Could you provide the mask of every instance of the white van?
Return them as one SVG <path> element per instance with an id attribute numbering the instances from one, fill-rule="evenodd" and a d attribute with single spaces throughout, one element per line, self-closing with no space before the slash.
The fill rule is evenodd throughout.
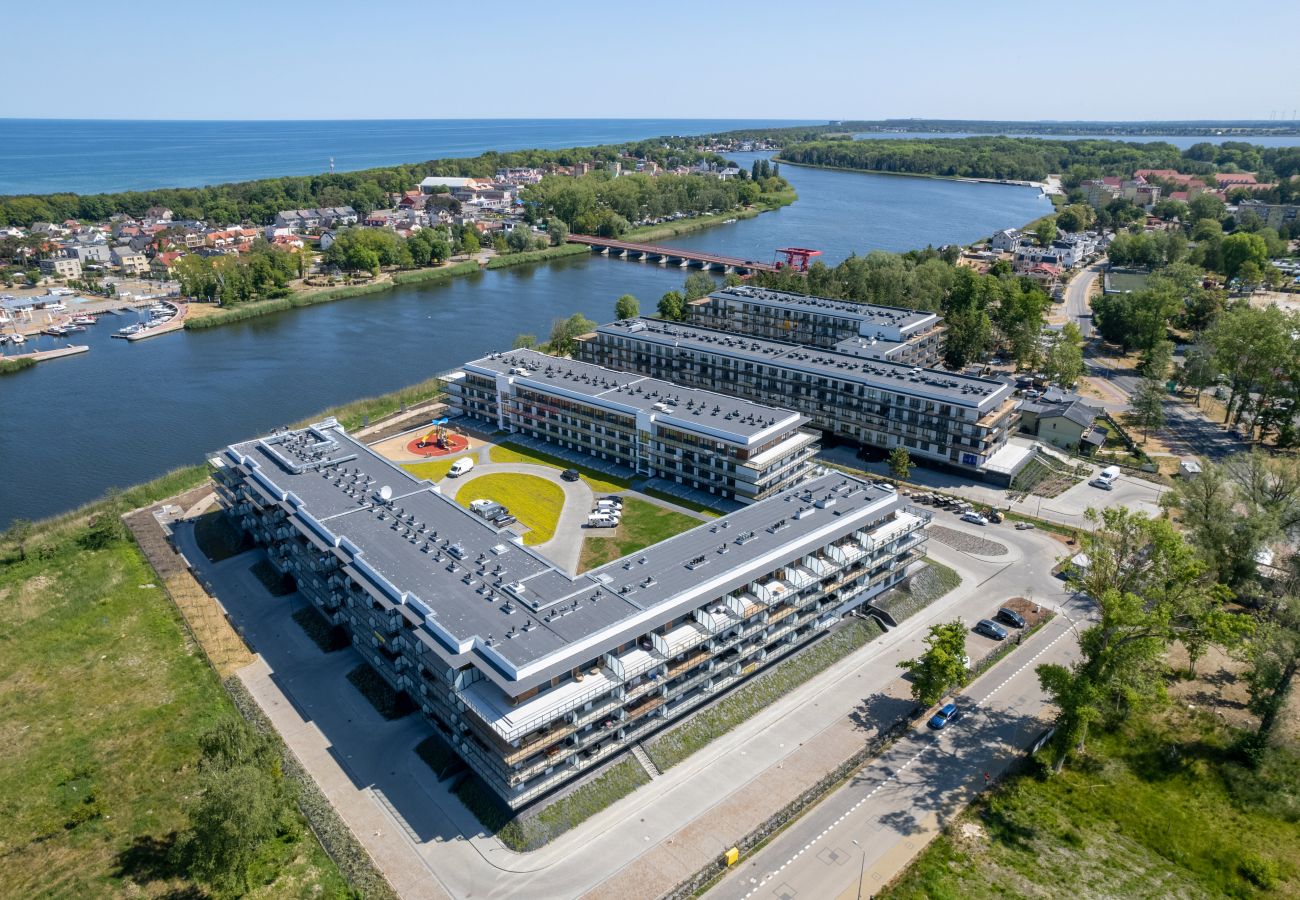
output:
<path id="1" fill-rule="evenodd" d="M 464 457 L 455 461 L 452 465 L 448 473 L 448 477 L 460 477 L 471 471 L 474 467 L 474 462 L 472 458 L 468 457 Z"/>
<path id="2" fill-rule="evenodd" d="M 615 528 L 619 523 L 619 518 L 608 513 L 602 512 L 594 512 L 589 515 L 586 526 L 590 528 Z"/>

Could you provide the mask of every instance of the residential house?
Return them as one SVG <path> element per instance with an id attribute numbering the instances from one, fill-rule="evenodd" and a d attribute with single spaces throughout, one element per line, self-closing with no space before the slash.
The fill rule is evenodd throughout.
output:
<path id="1" fill-rule="evenodd" d="M 173 211 L 168 208 L 160 206 L 152 206 L 145 212 L 145 217 L 146 221 L 169 223 L 173 220 Z"/>
<path id="2" fill-rule="evenodd" d="M 1018 248 L 1023 239 L 1022 233 L 1017 228 L 1007 228 L 995 234 L 990 242 L 990 249 L 999 252 L 1015 252 Z"/>
<path id="3" fill-rule="evenodd" d="M 1062 449 L 1088 454 L 1094 451 L 1104 443 L 1106 433 L 1095 424 L 1102 412 L 1099 408 L 1088 405 L 1078 395 L 1057 391 L 1049 391 L 1038 399 L 1022 401 L 1020 408 L 1020 431 L 1036 436 L 1039 440 Z"/>
<path id="4" fill-rule="evenodd" d="M 46 277 L 65 278 L 79 278 L 82 273 L 81 261 L 76 256 L 55 256 L 40 260 L 39 265 L 40 272 Z"/>
<path id="5" fill-rule="evenodd" d="M 1239 218 L 1244 212 L 1252 212 L 1259 216 L 1265 226 L 1280 231 L 1285 228 L 1290 230 L 1294 234 L 1296 229 L 1300 224 L 1300 204 L 1293 203 L 1285 204 L 1267 203 L 1255 200 L 1243 200 L 1238 205 L 1237 214 Z"/>
<path id="6" fill-rule="evenodd" d="M 122 245 L 112 248 L 111 259 L 113 264 L 119 267 L 124 275 L 140 275 L 149 273 L 149 262 L 146 256 L 128 245 Z"/>

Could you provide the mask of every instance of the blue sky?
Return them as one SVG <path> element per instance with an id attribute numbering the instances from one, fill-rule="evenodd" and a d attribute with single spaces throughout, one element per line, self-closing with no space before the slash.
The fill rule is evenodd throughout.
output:
<path id="1" fill-rule="evenodd" d="M 1300 34 L 1300 3 L 1271 0 L 1249 6 L 1250 28 L 1218 29 L 1227 8 L 1207 2 L 966 3 L 950 2 L 758 2 L 554 3 L 499 0 L 488 3 L 328 0 L 299 4 L 242 1 L 106 4 L 99 0 L 67 0 L 58 4 L 15 3 L 5 12 L 5 70 L 22 75 L 0 99 L 3 117 L 236 119 L 319 118 L 644 117 L 1098 119 L 1266 118 L 1300 108 L 1300 80 L 1287 77 L 1273 36 Z M 1273 46 L 1250 50 L 1251 35 Z M 1240 27 L 1244 8 L 1227 14 Z"/>

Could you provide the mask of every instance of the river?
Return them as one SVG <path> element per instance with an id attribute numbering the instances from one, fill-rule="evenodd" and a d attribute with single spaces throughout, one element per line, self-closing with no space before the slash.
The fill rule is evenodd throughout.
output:
<path id="1" fill-rule="evenodd" d="M 135 344 L 112 339 L 113 316 L 75 339 L 92 347 L 90 353 L 44 363 L 0 380 L 0 527 L 17 517 L 38 519 L 92 500 L 109 488 L 145 481 L 173 467 L 195 463 L 225 445 L 352 399 L 389 392 L 510 344 L 516 333 L 529 332 L 544 338 L 554 320 L 578 311 L 598 321 L 611 320 L 616 297 L 631 292 L 650 313 L 661 293 L 681 286 L 684 271 L 592 255 L 502 270 L 276 314 L 207 330 L 167 335 Z M 895 250 L 974 239 L 1042 215 L 1050 206 L 1034 189 L 838 172 L 786 166 L 782 169 L 802 198 L 789 208 L 678 238 L 682 245 L 766 260 L 776 247 L 792 245 L 822 248 L 831 262 L 876 248 Z"/>

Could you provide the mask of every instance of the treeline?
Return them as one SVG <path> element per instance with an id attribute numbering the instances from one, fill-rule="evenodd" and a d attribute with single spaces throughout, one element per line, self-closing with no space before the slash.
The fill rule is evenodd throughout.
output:
<path id="1" fill-rule="evenodd" d="M 627 174 L 616 178 L 608 171 L 595 172 L 579 177 L 546 176 L 540 183 L 526 187 L 522 193 L 528 221 L 539 221 L 549 216 L 561 220 L 572 232 L 610 237 L 619 236 L 635 223 L 682 213 L 704 214 L 718 212 L 759 202 L 765 194 L 775 194 L 790 190 L 789 183 L 775 174 L 753 180 L 744 169 L 741 176 L 724 181 L 708 175 L 661 175 Z"/>
<path id="2" fill-rule="evenodd" d="M 612 162 L 622 156 L 651 160 L 667 167 L 701 162 L 722 162 L 721 157 L 693 150 L 694 141 L 674 137 L 622 144 L 549 150 L 541 149 L 486 153 L 472 158 L 449 158 L 352 172 L 283 177 L 191 188 L 162 188 L 154 190 L 81 195 L 68 193 L 0 197 L 0 225 L 28 226 L 40 221 L 61 222 L 67 219 L 101 221 L 120 213 L 140 218 L 152 206 L 169 207 L 178 219 L 269 224 L 277 212 L 285 209 L 351 206 L 363 214 L 386 205 L 386 194 L 411 190 L 426 176 L 491 177 L 501 168 Z"/>
<path id="3" fill-rule="evenodd" d="M 1103 140 L 1051 140 L 994 136 L 944 139 L 873 139 L 846 141 L 822 140 L 785 146 L 780 157 L 791 162 L 893 173 L 1017 180 L 1042 180 L 1049 174 L 1062 174 L 1068 185 L 1107 175 L 1128 175 L 1140 168 L 1170 168 L 1191 174 L 1211 175 L 1216 170 L 1244 170 L 1260 172 L 1261 179 L 1286 178 L 1300 173 L 1300 147 L 1267 148 L 1233 141 L 1220 145 L 1199 143 L 1183 151 L 1165 142 L 1140 143 Z"/>
<path id="4" fill-rule="evenodd" d="M 183 296 L 202 301 L 215 302 L 228 306 L 259 299 L 273 299 L 287 296 L 290 292 L 288 284 L 294 277 L 303 277 L 309 264 L 308 251 L 290 252 L 273 247 L 259 239 L 247 253 L 210 256 L 187 254 L 176 261 L 173 275 L 180 283 Z"/>

